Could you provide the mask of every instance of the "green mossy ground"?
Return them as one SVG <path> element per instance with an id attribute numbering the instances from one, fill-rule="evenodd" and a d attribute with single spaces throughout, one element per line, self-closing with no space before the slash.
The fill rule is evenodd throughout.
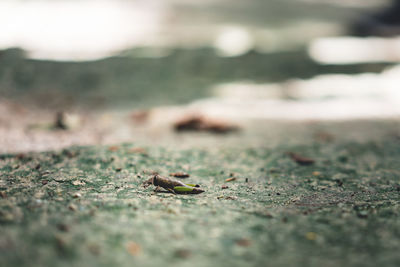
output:
<path id="1" fill-rule="evenodd" d="M 400 244 L 400 182 L 400 141 L 395 135 L 384 139 L 367 142 L 317 142 L 301 145 L 278 145 L 272 148 L 254 147 L 223 147 L 187 149 L 154 147 L 146 147 L 146 153 L 132 153 L 131 148 L 138 144 L 125 144 L 115 147 L 75 147 L 57 152 L 29 153 L 22 155 L 2 155 L 0 161 L 1 178 L 0 183 L 0 254 L 2 266 L 220 266 L 398 266 L 400 259 L 398 251 Z M 207 191 L 199 195 L 177 195 L 153 192 L 153 188 L 144 189 L 141 184 L 154 170 L 166 176 L 171 172 L 182 171 L 190 173 L 188 181 L 200 184 Z M 284 152 L 294 151 L 315 159 L 316 163 L 311 166 L 301 166 L 292 161 Z M 228 177 L 237 177 L 235 181 L 225 182 Z"/>

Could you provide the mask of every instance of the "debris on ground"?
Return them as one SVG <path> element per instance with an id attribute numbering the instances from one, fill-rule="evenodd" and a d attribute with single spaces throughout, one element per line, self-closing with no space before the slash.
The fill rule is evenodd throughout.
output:
<path id="1" fill-rule="evenodd" d="M 57 229 L 63 232 L 69 232 L 70 230 L 70 226 L 66 224 L 62 223 L 60 223 L 56 225 Z"/>
<path id="2" fill-rule="evenodd" d="M 148 121 L 151 112 L 148 110 L 135 110 L 137 111 L 133 111 L 130 115 L 131 120 L 137 124 L 143 124 Z"/>
<path id="3" fill-rule="evenodd" d="M 78 209 L 76 205 L 72 204 L 71 203 L 68 207 L 68 209 L 72 211 L 76 211 Z"/>
<path id="4" fill-rule="evenodd" d="M 66 130 L 68 128 L 65 122 L 65 113 L 60 111 L 61 112 L 57 112 L 55 118 L 54 127 L 55 129 Z"/>
<path id="5" fill-rule="evenodd" d="M 130 148 L 128 151 L 128 153 L 129 153 L 136 154 L 134 153 L 140 154 L 147 155 L 147 153 L 146 149 L 145 149 L 141 147 L 132 147 L 134 148 Z"/>
<path id="6" fill-rule="evenodd" d="M 237 197 L 235 196 L 228 196 L 220 195 L 222 196 L 217 196 L 218 201 L 219 199 L 232 200 L 237 200 Z"/>
<path id="7" fill-rule="evenodd" d="M 171 176 L 178 178 L 187 178 L 191 176 L 187 173 L 183 172 L 176 172 L 174 173 L 170 173 L 170 177 Z"/>
<path id="8" fill-rule="evenodd" d="M 40 128 L 48 128 L 46 127 L 52 128 L 58 130 L 71 130 L 76 129 L 80 127 L 82 123 L 81 117 L 79 115 L 75 114 L 67 113 L 61 111 L 57 112 L 56 111 L 54 122 L 52 126 L 40 125 L 36 125 Z"/>
<path id="9" fill-rule="evenodd" d="M 232 178 L 228 178 L 224 181 L 226 182 L 229 182 L 234 181 L 238 178 L 235 177 L 230 177 Z"/>
<path id="10" fill-rule="evenodd" d="M 235 243 L 240 246 L 245 247 L 247 247 L 251 245 L 251 240 L 250 240 L 246 238 L 243 238 L 236 240 Z"/>
<path id="11" fill-rule="evenodd" d="M 118 151 L 120 148 L 121 147 L 117 146 L 113 145 L 115 146 L 109 146 L 108 149 L 109 151 L 114 152 Z"/>
<path id="12" fill-rule="evenodd" d="M 317 237 L 316 233 L 312 232 L 307 232 L 305 236 L 307 237 L 305 238 L 312 241 L 316 239 Z"/>
<path id="13" fill-rule="evenodd" d="M 311 158 L 306 157 L 293 152 L 287 152 L 286 154 L 290 156 L 291 159 L 300 165 L 307 166 L 307 165 L 311 165 L 315 163 L 315 160 Z"/>
<path id="14" fill-rule="evenodd" d="M 73 193 L 73 198 L 80 198 L 83 196 L 79 193 L 75 193 L 74 195 Z"/>
<path id="15" fill-rule="evenodd" d="M 216 133 L 227 133 L 236 131 L 240 130 L 238 126 L 231 124 L 227 122 L 207 118 L 203 116 L 197 115 L 189 116 L 178 121 L 174 125 L 174 129 L 179 132 L 184 131 L 202 131 Z"/>
<path id="16" fill-rule="evenodd" d="M 189 258 L 192 254 L 190 250 L 186 249 L 179 249 L 175 251 L 175 256 L 179 258 L 185 259 Z"/>
<path id="17" fill-rule="evenodd" d="M 138 255 L 141 251 L 141 249 L 140 245 L 132 241 L 129 241 L 126 246 L 127 250 L 130 254 L 134 256 Z"/>

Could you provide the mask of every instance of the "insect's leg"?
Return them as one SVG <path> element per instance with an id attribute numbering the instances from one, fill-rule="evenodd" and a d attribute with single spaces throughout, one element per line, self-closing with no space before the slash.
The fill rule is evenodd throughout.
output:
<path id="1" fill-rule="evenodd" d="M 154 192 L 160 192 L 161 190 L 159 189 L 161 189 L 158 185 L 154 190 Z"/>
<path id="2" fill-rule="evenodd" d="M 176 194 L 174 190 L 170 188 L 167 189 L 167 190 L 172 193 L 175 194 Z"/>

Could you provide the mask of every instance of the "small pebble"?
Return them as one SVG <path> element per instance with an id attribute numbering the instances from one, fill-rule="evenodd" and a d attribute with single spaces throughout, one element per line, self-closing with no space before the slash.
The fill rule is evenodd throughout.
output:
<path id="1" fill-rule="evenodd" d="M 72 211 L 76 211 L 77 210 L 77 206 L 73 204 L 70 204 L 68 207 L 68 209 Z"/>

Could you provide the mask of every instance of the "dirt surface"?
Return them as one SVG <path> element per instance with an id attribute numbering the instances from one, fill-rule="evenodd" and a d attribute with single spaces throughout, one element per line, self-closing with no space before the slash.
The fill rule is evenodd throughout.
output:
<path id="1" fill-rule="evenodd" d="M 211 140 L 218 137 L 200 134 L 208 146 L 194 148 L 153 146 L 132 143 L 112 146 L 72 147 L 63 150 L 39 153 L 3 154 L 0 159 L 1 178 L 0 239 L 1 258 L 4 266 L 129 266 L 133 264 L 143 266 L 209 266 L 213 265 L 226 266 L 292 265 L 299 266 L 396 266 L 400 261 L 397 251 L 399 246 L 399 171 L 400 143 L 394 127 L 386 134 L 365 137 L 366 131 L 356 131 L 356 142 L 347 135 L 347 141 L 340 135 L 347 126 L 330 135 L 308 131 L 308 141 L 302 138 L 301 145 L 282 142 L 253 145 L 244 137 L 241 146 L 213 146 Z M 152 192 L 153 188 L 144 188 L 140 185 L 154 172 L 166 175 L 176 172 L 185 172 L 191 175 L 185 182 L 198 184 L 207 191 L 199 195 L 178 195 Z M 315 163 L 305 166 L 300 165 L 289 156 L 288 152 L 313 159 Z M 385 126 L 388 131 L 393 123 Z"/>

